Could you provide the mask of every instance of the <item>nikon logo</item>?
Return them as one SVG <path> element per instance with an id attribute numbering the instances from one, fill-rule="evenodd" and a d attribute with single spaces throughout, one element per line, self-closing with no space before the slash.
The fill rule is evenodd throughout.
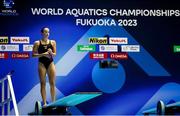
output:
<path id="1" fill-rule="evenodd" d="M 92 44 L 107 44 L 107 38 L 103 37 L 92 37 L 90 38 L 89 39 L 89 43 Z"/>
<path id="2" fill-rule="evenodd" d="M 7 44 L 8 42 L 8 37 L 0 37 L 0 44 Z"/>

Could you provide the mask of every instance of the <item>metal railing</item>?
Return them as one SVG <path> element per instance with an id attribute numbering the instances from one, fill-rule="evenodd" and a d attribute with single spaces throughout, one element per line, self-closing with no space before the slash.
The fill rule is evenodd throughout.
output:
<path id="1" fill-rule="evenodd" d="M 11 78 L 12 74 L 14 71 L 12 71 L 8 73 L 5 77 L 0 80 L 1 90 L 1 100 L 0 104 L 1 110 L 1 115 L 6 115 L 5 112 L 6 114 L 5 110 L 7 110 L 7 115 L 10 115 L 10 104 L 12 100 L 15 112 L 15 115 L 18 116 L 19 116 L 19 114 L 18 110 L 15 96 L 13 87 Z M 8 95 L 5 95 L 6 94 Z"/>

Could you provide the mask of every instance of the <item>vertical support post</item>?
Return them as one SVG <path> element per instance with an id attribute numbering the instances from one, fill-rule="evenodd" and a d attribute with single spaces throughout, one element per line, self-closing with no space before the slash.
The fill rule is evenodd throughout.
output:
<path id="1" fill-rule="evenodd" d="M 9 100 L 7 104 L 7 114 L 10 115 L 10 101 L 11 103 L 10 96 L 10 89 L 8 83 L 7 86 L 7 99 Z"/>
<path id="2" fill-rule="evenodd" d="M 2 88 L 1 88 L 2 90 L 1 94 L 2 92 L 1 103 L 5 102 L 4 101 L 4 79 L 2 82 Z M 2 104 L 2 115 L 4 115 L 4 104 Z"/>
<path id="3" fill-rule="evenodd" d="M 13 87 L 11 77 L 11 75 L 7 75 L 8 81 L 9 86 L 12 99 L 15 112 L 15 115 L 18 116 L 19 116 L 19 114 L 16 100 Z"/>

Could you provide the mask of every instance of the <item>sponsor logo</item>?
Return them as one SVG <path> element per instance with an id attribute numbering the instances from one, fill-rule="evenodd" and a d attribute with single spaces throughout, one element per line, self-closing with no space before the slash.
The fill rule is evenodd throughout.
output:
<path id="1" fill-rule="evenodd" d="M 109 44 L 128 44 L 128 39 L 124 37 L 125 38 L 121 37 L 122 38 L 114 37 L 110 37 L 109 40 Z"/>
<path id="2" fill-rule="evenodd" d="M 99 63 L 99 67 L 102 68 L 118 68 L 118 62 L 114 60 L 100 60 Z"/>
<path id="3" fill-rule="evenodd" d="M 95 51 L 95 47 L 97 46 L 91 45 L 78 45 L 77 48 L 78 51 Z"/>
<path id="4" fill-rule="evenodd" d="M 0 45 L 0 51 L 19 51 L 19 45 Z"/>
<path id="5" fill-rule="evenodd" d="M 122 60 L 120 59 L 124 60 L 128 59 L 128 54 L 126 53 L 111 53 L 110 56 L 111 59 L 113 59 Z"/>
<path id="6" fill-rule="evenodd" d="M 29 37 L 12 37 L 10 39 L 12 44 L 13 43 L 29 43 L 30 41 L 29 42 Z"/>
<path id="7" fill-rule="evenodd" d="M 23 45 L 23 51 L 32 51 L 33 49 L 33 45 Z"/>
<path id="8" fill-rule="evenodd" d="M 107 59 L 108 55 L 107 53 L 90 53 L 89 55 L 91 59 Z"/>
<path id="9" fill-rule="evenodd" d="M 121 48 L 121 52 L 140 52 L 140 46 L 138 45 L 122 45 Z"/>
<path id="10" fill-rule="evenodd" d="M 15 4 L 13 0 L 3 0 L 3 6 L 6 8 L 12 8 L 14 5 Z"/>
<path id="11" fill-rule="evenodd" d="M 8 37 L 4 36 L 5 37 L 0 37 L 0 44 L 7 44 L 8 42 Z"/>
<path id="12" fill-rule="evenodd" d="M 107 44 L 107 38 L 105 37 L 92 37 L 90 38 L 89 39 L 89 43 L 92 44 Z"/>
<path id="13" fill-rule="evenodd" d="M 175 52 L 180 52 L 180 45 L 174 45 L 173 50 Z"/>
<path id="14" fill-rule="evenodd" d="M 3 8 L 0 9 L 0 16 L 17 16 L 18 14 L 16 10 L 17 9 L 12 8 L 16 5 L 15 4 L 14 0 L 3 0 Z"/>
<path id="15" fill-rule="evenodd" d="M 116 45 L 99 45 L 99 51 L 102 52 L 118 52 L 118 46 Z"/>
<path id="16" fill-rule="evenodd" d="M 25 53 L 13 52 L 11 55 L 12 59 L 27 59 L 31 56 L 30 55 L 29 53 Z"/>
<path id="17" fill-rule="evenodd" d="M 0 59 L 7 59 L 8 57 L 8 53 L 6 52 L 0 52 Z"/>

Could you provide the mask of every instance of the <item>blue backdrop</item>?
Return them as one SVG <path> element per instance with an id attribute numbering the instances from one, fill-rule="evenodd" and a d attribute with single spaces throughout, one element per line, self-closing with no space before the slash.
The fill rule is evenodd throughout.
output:
<path id="1" fill-rule="evenodd" d="M 149 2 L 141 1 L 137 2 L 123 1 L 94 1 L 70 1 L 46 0 L 42 1 L 38 0 L 34 1 L 27 0 L 21 1 L 15 0 L 16 8 L 19 15 L 17 16 L 0 16 L 0 36 L 8 36 L 9 38 L 12 36 L 30 36 L 30 44 L 41 38 L 40 31 L 41 27 L 48 26 L 50 29 L 50 38 L 56 40 L 57 44 L 57 54 L 54 58 L 57 72 L 56 83 L 56 87 L 61 94 L 57 95 L 58 98 L 77 92 L 99 91 L 103 92 L 103 95 L 94 99 L 78 105 L 76 110 L 84 114 L 140 114 L 145 110 L 156 106 L 156 102 L 161 99 L 167 103 L 171 101 L 180 101 L 179 89 L 180 77 L 179 65 L 180 67 L 179 53 L 173 53 L 173 45 L 180 44 L 179 25 L 180 27 L 179 17 L 137 17 L 139 22 L 137 27 L 104 27 L 76 26 L 75 21 L 73 16 L 33 16 L 30 9 L 35 7 L 40 8 L 81 8 L 116 8 L 123 9 L 121 8 L 161 9 L 174 9 L 179 8 L 177 4 L 173 3 Z M 109 69 L 101 70 L 98 66 L 99 60 L 91 60 L 88 53 L 79 54 L 73 51 L 73 47 L 79 44 L 88 42 L 88 38 L 93 36 L 98 37 L 102 37 L 106 36 L 111 37 L 128 37 L 130 44 L 137 44 L 141 45 L 142 50 L 139 54 L 130 52 L 128 60 L 118 61 L 119 65 L 118 69 Z M 38 72 L 37 67 L 38 63 L 38 59 L 32 57 L 29 59 L 0 59 L 0 78 L 4 77 L 11 69 L 15 71 L 12 78 L 14 88 L 16 97 L 21 113 L 23 109 L 23 104 L 35 104 L 25 99 L 39 83 Z M 37 88 L 37 92 L 34 94 L 41 94 Z M 20 43 L 20 51 L 22 51 L 22 46 Z M 115 19 L 120 17 L 110 17 Z"/>

